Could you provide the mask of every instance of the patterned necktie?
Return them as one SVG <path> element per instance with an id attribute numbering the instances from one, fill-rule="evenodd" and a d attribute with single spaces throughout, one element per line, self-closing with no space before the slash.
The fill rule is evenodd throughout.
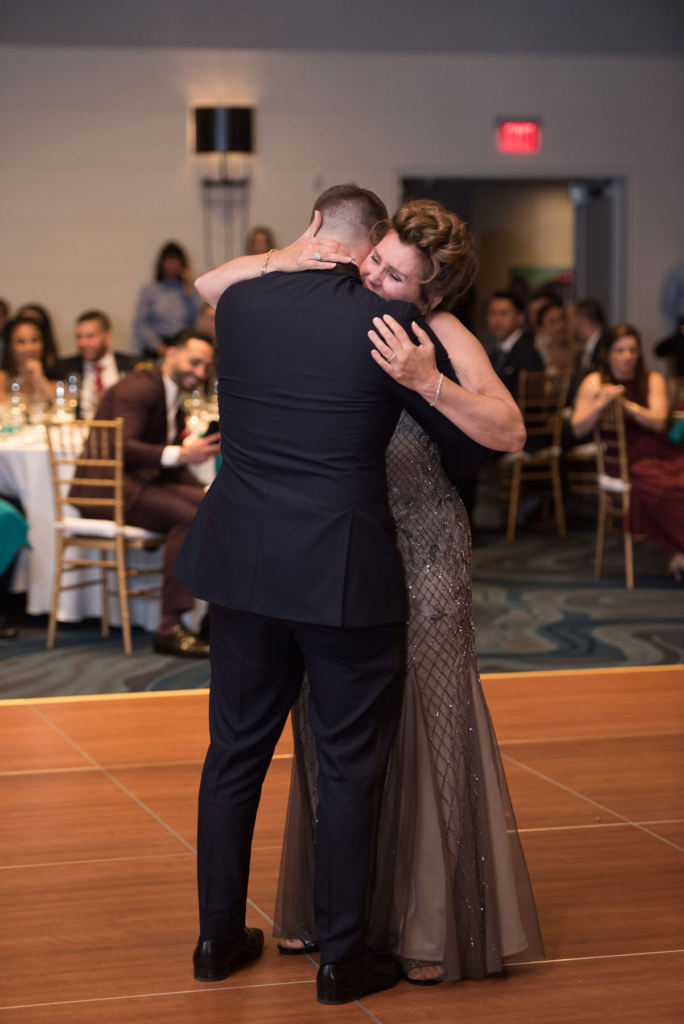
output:
<path id="1" fill-rule="evenodd" d="M 102 379 L 102 368 L 99 362 L 94 364 L 95 382 L 95 390 L 98 400 L 104 392 L 104 387 Z"/>

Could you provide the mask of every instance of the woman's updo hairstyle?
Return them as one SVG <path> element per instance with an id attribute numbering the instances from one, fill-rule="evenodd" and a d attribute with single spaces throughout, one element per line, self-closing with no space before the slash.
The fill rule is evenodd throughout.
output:
<path id="1" fill-rule="evenodd" d="M 420 279 L 421 290 L 418 305 L 424 316 L 431 311 L 433 299 L 437 296 L 444 296 L 436 309 L 443 311 L 450 310 L 474 283 L 479 267 L 478 247 L 467 223 L 436 200 L 418 199 L 403 203 L 390 220 L 378 222 L 370 237 L 375 245 L 391 230 L 396 231 L 402 243 L 415 247 L 421 257 L 423 269 Z"/>

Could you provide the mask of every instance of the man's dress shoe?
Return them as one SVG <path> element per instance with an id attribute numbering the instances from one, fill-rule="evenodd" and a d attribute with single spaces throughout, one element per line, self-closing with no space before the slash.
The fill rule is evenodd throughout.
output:
<path id="1" fill-rule="evenodd" d="M 375 956 L 367 952 L 363 957 L 351 962 L 326 964 L 319 969 L 317 981 L 318 1002 L 328 1005 L 338 1005 L 358 1000 L 368 995 L 392 988 L 401 980 L 402 972 L 399 962 L 392 955 Z"/>
<path id="2" fill-rule="evenodd" d="M 193 634 L 180 625 L 176 625 L 170 634 L 163 634 L 155 633 L 153 644 L 154 652 L 184 657 L 208 657 L 210 652 L 209 644 Z"/>
<path id="3" fill-rule="evenodd" d="M 256 928 L 245 928 L 244 932 L 237 936 L 221 939 L 200 940 L 193 954 L 194 976 L 195 980 L 206 982 L 217 982 L 225 979 L 238 967 L 262 955 L 264 944 L 264 932 Z"/>

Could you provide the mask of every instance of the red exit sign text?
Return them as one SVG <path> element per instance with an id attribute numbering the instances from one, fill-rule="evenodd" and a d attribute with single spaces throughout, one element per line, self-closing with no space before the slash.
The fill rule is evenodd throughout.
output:
<path id="1" fill-rule="evenodd" d="M 531 121 L 500 121 L 497 127 L 496 143 L 499 152 L 510 154 L 529 154 L 538 152 L 541 148 L 541 124 Z"/>

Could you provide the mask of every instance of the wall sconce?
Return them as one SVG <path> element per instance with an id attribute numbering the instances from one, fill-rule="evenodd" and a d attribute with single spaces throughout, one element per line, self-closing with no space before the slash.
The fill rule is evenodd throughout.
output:
<path id="1" fill-rule="evenodd" d="M 221 154 L 218 177 L 214 178 L 206 177 L 202 179 L 202 189 L 204 252 L 207 269 L 213 269 L 217 264 L 214 257 L 214 222 L 216 213 L 223 226 L 223 263 L 233 257 L 247 235 L 249 199 L 249 176 L 230 177 L 228 161 L 229 154 L 253 154 L 253 109 L 242 107 L 195 108 L 195 153 L 200 154 Z"/>

